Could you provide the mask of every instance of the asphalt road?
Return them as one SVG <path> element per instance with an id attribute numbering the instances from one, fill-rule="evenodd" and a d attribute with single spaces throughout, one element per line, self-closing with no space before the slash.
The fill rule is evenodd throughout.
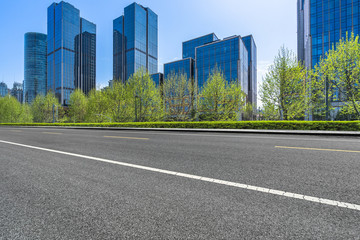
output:
<path id="1" fill-rule="evenodd" d="M 0 127 L 0 239 L 360 239 L 360 138 L 280 135 L 156 132 L 134 131 L 75 130 L 43 128 L 18 128 Z"/>

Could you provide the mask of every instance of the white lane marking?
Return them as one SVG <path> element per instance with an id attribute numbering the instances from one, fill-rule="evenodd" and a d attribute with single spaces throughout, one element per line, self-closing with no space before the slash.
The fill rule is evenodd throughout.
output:
<path id="1" fill-rule="evenodd" d="M 215 183 L 223 185 L 235 187 L 243 189 L 266 193 L 269 194 L 287 197 L 290 198 L 303 200 L 316 203 L 334 206 L 360 211 L 360 205 L 326 199 L 287 192 L 279 190 L 272 189 L 259 187 L 250 185 L 233 182 L 210 178 L 189 174 L 166 170 L 156 168 L 116 161 L 100 158 L 77 154 L 61 151 L 50 149 L 27 145 L 11 142 L 0 140 L 1 144 L 2 143 L 39 150 L 61 154 L 71 156 L 102 162 L 109 163 L 132 168 L 170 175 L 207 182 Z"/>

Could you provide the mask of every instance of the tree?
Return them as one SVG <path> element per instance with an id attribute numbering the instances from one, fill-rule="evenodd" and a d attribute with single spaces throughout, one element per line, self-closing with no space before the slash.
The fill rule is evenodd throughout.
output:
<path id="1" fill-rule="evenodd" d="M 355 37 L 353 33 L 349 38 L 348 34 L 345 39 L 341 39 L 331 50 L 329 50 L 324 59 L 322 59 L 316 69 L 317 78 L 317 82 L 323 86 L 326 105 L 326 108 L 331 110 L 331 106 L 330 102 L 342 102 L 343 106 L 342 109 L 342 113 L 356 116 L 356 119 L 360 119 L 360 47 L 359 36 Z"/>
<path id="2" fill-rule="evenodd" d="M 78 89 L 76 89 L 70 96 L 70 100 L 69 102 L 70 104 L 68 112 L 71 120 L 73 122 L 84 122 L 86 116 L 87 106 L 87 99 L 82 90 Z"/>
<path id="3" fill-rule="evenodd" d="M 29 107 L 27 104 L 23 104 L 23 105 L 15 98 L 9 95 L 8 95 L 4 97 L 0 97 L 0 122 L 3 123 L 28 123 L 32 122 L 32 116 L 30 110 L 29 112 Z"/>
<path id="4" fill-rule="evenodd" d="M 279 51 L 278 55 L 276 56 L 273 64 L 269 69 L 260 87 L 260 97 L 263 104 L 264 112 L 263 112 L 265 119 L 272 120 L 278 120 L 282 119 L 285 120 L 304 119 L 307 107 L 306 100 L 307 100 L 306 93 L 307 86 L 306 83 L 306 70 L 297 60 L 295 55 L 285 47 L 282 47 Z"/>
<path id="5" fill-rule="evenodd" d="M 214 121 L 238 120 L 240 117 L 240 113 L 241 109 L 245 102 L 245 95 L 242 91 L 237 81 L 233 81 L 229 83 L 225 80 L 224 76 L 219 71 L 215 71 L 209 78 L 204 85 L 200 95 L 199 105 L 201 114 L 201 119 L 205 120 Z"/>
<path id="6" fill-rule="evenodd" d="M 128 91 L 127 86 L 121 81 L 114 81 L 113 86 L 105 91 L 105 93 L 107 100 L 108 104 L 108 108 L 107 112 L 114 122 L 125 122 L 132 121 L 133 119 L 133 109 L 130 104 L 132 96 L 131 95 L 131 91 Z"/>
<path id="7" fill-rule="evenodd" d="M 134 106 L 133 110 L 135 116 L 135 120 L 140 122 L 155 121 L 161 120 L 163 117 L 163 110 L 160 91 L 155 85 L 148 72 L 143 69 L 141 69 L 130 77 L 126 84 L 126 89 L 131 95 L 130 102 L 128 107 Z"/>
<path id="8" fill-rule="evenodd" d="M 86 117 L 86 121 L 89 122 L 97 122 L 95 123 L 102 122 L 110 122 L 111 120 L 110 116 L 108 116 L 108 111 L 109 107 L 108 98 L 106 94 L 106 91 L 98 91 L 94 89 L 89 93 L 86 113 L 87 113 Z"/>
<path id="9" fill-rule="evenodd" d="M 61 107 L 58 100 L 55 96 L 50 90 L 46 96 L 45 96 L 41 94 L 37 95 L 31 105 L 31 110 L 34 120 L 34 122 L 45 123 L 54 121 L 53 120 L 55 110 L 56 112 L 56 107 L 61 109 Z"/>
<path id="10" fill-rule="evenodd" d="M 194 88 L 194 81 L 188 78 L 186 74 L 177 75 L 173 73 L 168 76 L 164 81 L 163 86 L 163 97 L 164 101 L 165 113 L 167 119 L 172 119 L 178 121 L 183 121 L 192 119 L 194 104 L 193 94 Z"/>

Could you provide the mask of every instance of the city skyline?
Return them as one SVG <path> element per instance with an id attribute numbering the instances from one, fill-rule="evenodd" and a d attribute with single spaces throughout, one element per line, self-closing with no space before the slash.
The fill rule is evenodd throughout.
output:
<path id="1" fill-rule="evenodd" d="M 220 39 L 236 34 L 243 36 L 253 34 L 258 48 L 258 81 L 260 82 L 264 73 L 276 54 L 281 45 L 284 44 L 295 52 L 296 48 L 296 1 L 277 1 L 273 5 L 261 2 L 262 8 L 256 7 L 260 1 L 250 3 L 243 1 L 225 1 L 221 6 L 215 1 L 206 1 L 207 8 L 200 8 L 205 1 L 199 1 L 193 4 L 193 8 L 185 8 L 186 2 L 175 2 L 171 4 L 159 0 L 150 2 L 144 1 L 136 2 L 150 8 L 159 15 L 159 72 L 163 72 L 163 63 L 180 60 L 182 55 L 180 45 L 186 39 L 191 39 L 215 31 Z M 108 1 L 109 3 L 114 2 L 113 7 L 107 4 L 101 6 L 93 1 L 67 1 L 80 9 L 85 18 L 90 19 L 99 26 L 97 46 L 98 51 L 97 78 L 97 85 L 106 86 L 112 77 L 112 20 L 123 14 L 123 9 L 134 1 L 125 1 L 121 3 L 115 3 L 115 1 Z M 17 25 L 11 25 L 6 27 L 18 28 L 9 30 L 17 35 L 23 34 L 27 31 L 46 32 L 46 7 L 54 1 L 45 1 L 46 3 L 29 4 L 24 2 L 24 8 L 21 12 L 31 19 L 21 26 Z M 21 82 L 23 78 L 23 60 L 21 49 L 7 61 L 1 58 L 0 71 L 0 80 L 10 85 L 15 81 Z M 268 15 L 269 19 L 272 14 L 268 13 L 270 8 L 277 12 L 276 17 L 270 21 L 263 21 Z M 225 17 L 215 20 L 209 11 L 216 11 L 220 15 Z M 8 9 L 10 13 L 14 7 L 12 3 L 8 3 L 0 9 Z M 184 17 L 193 16 L 191 21 L 185 18 L 180 21 L 178 17 L 181 12 Z M 271 30 L 265 27 L 269 24 L 277 25 L 280 29 L 275 28 Z M 8 44 L 18 45 L 19 40 L 17 39 Z M 280 6 L 290 11 L 283 11 L 277 10 Z M 110 14 L 103 14 L 100 10 L 105 10 Z M 246 13 L 253 9 L 253 14 Z M 19 42 L 23 44 L 23 36 Z M 36 9 L 37 15 L 31 9 Z M 5 12 L 1 18 L 6 17 Z M 285 17 L 288 21 L 282 21 Z M 225 16 L 226 11 L 230 13 Z M 199 12 L 195 16 L 194 12 Z"/>

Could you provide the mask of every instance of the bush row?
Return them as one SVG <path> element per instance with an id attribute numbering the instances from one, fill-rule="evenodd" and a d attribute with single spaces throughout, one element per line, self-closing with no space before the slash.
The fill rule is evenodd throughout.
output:
<path id="1" fill-rule="evenodd" d="M 0 123 L 0 126 L 52 126 L 75 127 L 102 127 L 137 128 L 183 128 L 216 129 L 255 129 L 278 130 L 316 130 L 339 131 L 360 131 L 360 121 L 346 121 L 348 122 L 340 121 L 308 121 L 310 122 L 302 121 L 241 121 L 233 122 L 229 121 L 207 122 L 141 122 L 119 123 L 43 123 Z"/>

